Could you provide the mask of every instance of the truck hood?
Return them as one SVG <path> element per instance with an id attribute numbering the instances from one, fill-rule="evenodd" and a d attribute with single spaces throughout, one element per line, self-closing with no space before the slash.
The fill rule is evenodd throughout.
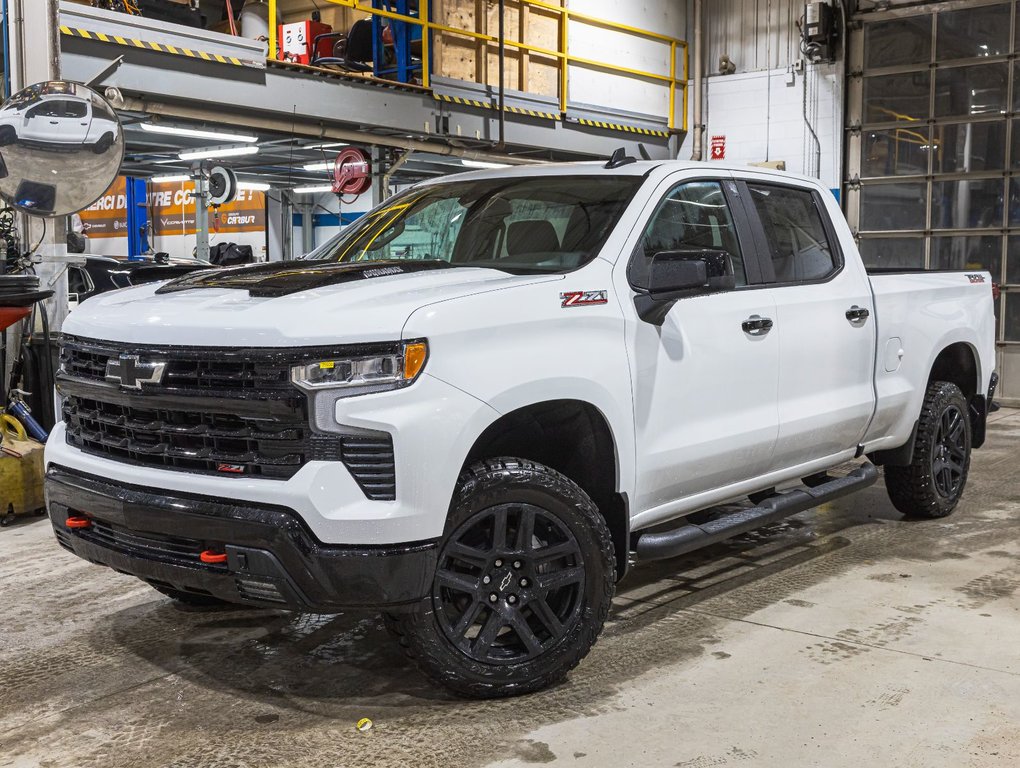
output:
<path id="1" fill-rule="evenodd" d="M 102 294 L 85 301 L 68 316 L 61 331 L 77 336 L 130 343 L 199 346 L 316 346 L 399 339 L 409 314 L 427 305 L 471 295 L 562 279 L 562 275 L 513 276 L 497 270 L 478 268 L 395 268 L 389 263 L 349 265 L 305 265 L 286 263 L 201 272 L 161 284 L 150 284 Z"/>

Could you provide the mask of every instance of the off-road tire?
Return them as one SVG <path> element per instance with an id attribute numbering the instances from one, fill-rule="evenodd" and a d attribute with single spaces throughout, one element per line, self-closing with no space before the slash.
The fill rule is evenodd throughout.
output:
<path id="1" fill-rule="evenodd" d="M 210 595 L 205 595 L 183 591 L 168 586 L 153 584 L 149 584 L 153 589 L 180 604 L 188 607 L 201 608 L 225 607 L 233 604 Z"/>
<path id="2" fill-rule="evenodd" d="M 923 403 L 914 444 L 912 462 L 906 466 L 885 466 L 885 483 L 889 497 L 896 509 L 908 517 L 923 518 L 940 518 L 948 516 L 956 507 L 964 490 L 969 470 L 971 450 L 971 428 L 968 405 L 965 396 L 955 383 L 937 381 L 929 384 Z M 940 480 L 938 469 L 946 459 L 952 459 L 952 466 L 960 469 L 945 469 Z M 953 423 L 953 435 L 945 435 L 949 422 Z M 946 472 L 953 476 L 947 489 Z"/>
<path id="3" fill-rule="evenodd" d="M 478 462 L 462 473 L 452 502 L 440 551 L 433 592 L 416 611 L 386 616 L 387 627 L 397 638 L 403 651 L 427 677 L 460 695 L 476 698 L 508 697 L 536 691 L 561 681 L 589 652 L 603 628 L 615 590 L 615 555 L 610 532 L 596 505 L 574 482 L 550 468 L 528 460 L 504 457 Z M 445 579 L 459 563 L 464 541 L 490 519 L 493 532 L 504 522 L 506 544 L 500 548 L 495 537 L 476 571 L 467 577 L 475 592 L 449 590 Z M 568 539 L 557 547 L 575 547 L 562 563 L 574 563 L 552 573 L 573 573 L 574 586 L 545 589 L 550 580 L 541 554 L 554 548 L 538 536 L 543 527 Z M 539 619 L 565 589 L 571 596 L 570 616 L 562 622 L 559 634 Z M 501 626 L 492 637 L 504 644 L 505 660 L 488 661 L 489 648 L 482 640 L 490 619 Z M 544 638 L 536 646 L 537 634 L 526 644 L 525 637 L 506 616 L 534 623 Z M 451 628 L 454 616 L 466 621 L 473 610 L 479 618 L 459 634 Z M 451 602 L 451 594 L 467 606 L 460 615 Z M 509 604 L 518 582 L 522 584 L 516 607 Z M 523 519 L 527 509 L 532 519 L 529 538 Z M 500 602 L 490 604 L 490 598 L 500 590 Z M 472 558 L 484 550 L 468 547 Z M 473 639 L 467 636 L 473 627 L 478 629 Z"/>
<path id="4" fill-rule="evenodd" d="M 95 143 L 91 147 L 93 153 L 98 155 L 106 152 L 113 144 L 115 139 L 112 133 L 106 133 Z"/>

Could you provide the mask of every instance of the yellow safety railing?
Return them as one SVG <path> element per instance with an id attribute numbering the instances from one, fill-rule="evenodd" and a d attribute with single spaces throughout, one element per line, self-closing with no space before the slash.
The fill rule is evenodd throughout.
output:
<path id="1" fill-rule="evenodd" d="M 569 67 L 576 66 L 599 70 L 663 84 L 668 88 L 668 107 L 667 124 L 670 131 L 675 128 L 676 97 L 679 88 L 682 99 L 681 124 L 683 130 L 687 130 L 687 108 L 688 46 L 686 41 L 657 32 L 601 18 L 569 8 L 537 0 L 517 0 L 520 4 L 560 15 L 558 45 L 555 50 L 515 40 L 504 38 L 504 45 L 523 52 L 539 54 L 557 60 L 559 71 L 559 109 L 562 114 L 567 112 L 569 85 Z M 618 32 L 669 46 L 670 61 L 667 72 L 653 72 L 573 55 L 569 53 L 568 27 L 571 21 Z M 498 45 L 499 37 L 473 30 L 446 25 L 430 20 L 429 0 L 419 0 L 419 16 L 410 16 L 383 9 L 378 9 L 360 0 L 325 0 L 330 3 L 384 18 L 416 25 L 422 28 L 422 85 L 430 88 L 430 32 L 444 32 Z M 277 0 L 269 0 L 269 56 L 274 59 L 277 48 Z M 682 71 L 678 73 L 677 59 L 682 52 Z"/>

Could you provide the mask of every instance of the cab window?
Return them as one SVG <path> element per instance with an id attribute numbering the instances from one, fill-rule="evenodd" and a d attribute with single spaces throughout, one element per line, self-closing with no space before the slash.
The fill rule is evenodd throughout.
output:
<path id="1" fill-rule="evenodd" d="M 633 283 L 642 284 L 652 257 L 658 252 L 683 249 L 706 249 L 729 253 L 736 285 L 743 286 L 748 284 L 742 255 L 733 219 L 720 182 L 713 181 L 691 181 L 676 186 L 663 198 L 647 225 L 630 265 L 629 275 Z"/>
<path id="2" fill-rule="evenodd" d="M 764 229 L 776 283 L 794 283 L 820 280 L 835 272 L 839 264 L 830 243 L 813 193 L 809 190 L 773 185 L 748 183 L 750 195 Z"/>

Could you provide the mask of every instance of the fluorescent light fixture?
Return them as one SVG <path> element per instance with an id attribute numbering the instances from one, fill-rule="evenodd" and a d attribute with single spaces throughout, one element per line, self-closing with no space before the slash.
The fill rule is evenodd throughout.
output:
<path id="1" fill-rule="evenodd" d="M 165 183 L 191 181 L 192 179 L 191 175 L 181 174 L 166 174 L 168 175 L 152 176 L 149 181 Z"/>
<path id="2" fill-rule="evenodd" d="M 143 131 L 160 134 L 174 135 L 230 142 L 253 142 L 257 141 L 258 136 L 180 127 L 175 126 L 144 122 L 138 124 Z"/>
<path id="3" fill-rule="evenodd" d="M 297 194 L 332 192 L 332 188 L 331 185 L 316 185 L 312 186 L 306 186 L 293 188 L 291 191 Z"/>
<path id="4" fill-rule="evenodd" d="M 346 142 L 333 142 L 329 143 L 324 143 L 300 147 L 304 150 L 314 150 L 331 149 L 335 148 L 337 149 L 349 146 Z"/>
<path id="5" fill-rule="evenodd" d="M 303 166 L 303 171 L 318 171 L 331 170 L 335 167 L 335 162 L 331 161 L 329 162 L 323 162 L 307 164 Z"/>
<path id="6" fill-rule="evenodd" d="M 178 158 L 181 160 L 195 160 L 248 155 L 252 155 L 259 152 L 259 147 L 255 146 L 239 146 L 235 147 L 229 147 L 213 148 L 179 153 Z"/>
<path id="7" fill-rule="evenodd" d="M 270 190 L 271 186 L 270 184 L 261 182 L 243 181 L 238 181 L 238 188 L 243 190 L 260 191 L 264 192 Z"/>
<path id="8" fill-rule="evenodd" d="M 472 168 L 485 169 L 491 169 L 508 167 L 511 165 L 507 163 L 496 162 L 480 161 L 468 159 L 462 159 L 461 161 L 463 166 Z"/>

